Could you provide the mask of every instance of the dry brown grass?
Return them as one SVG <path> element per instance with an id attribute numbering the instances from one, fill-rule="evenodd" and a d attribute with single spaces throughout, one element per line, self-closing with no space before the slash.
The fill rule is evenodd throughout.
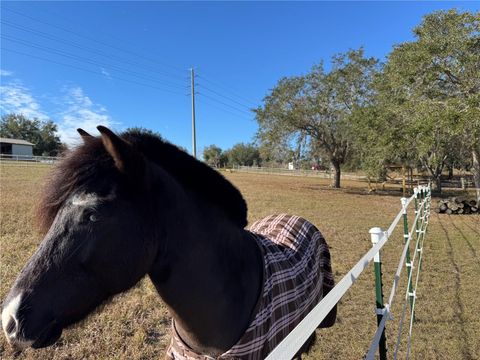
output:
<path id="1" fill-rule="evenodd" d="M 412 359 L 480 359 L 480 309 L 478 279 L 480 272 L 480 216 L 449 217 L 433 214 L 425 245 L 424 264 L 418 291 L 417 320 L 414 329 Z M 331 248 L 333 265 L 337 282 L 371 246 L 368 230 L 374 226 L 388 227 L 400 207 L 400 192 L 391 189 L 388 195 L 366 195 L 366 184 L 345 181 L 341 190 L 328 188 L 328 181 L 322 179 L 228 173 L 227 177 L 241 189 L 248 202 L 250 222 L 272 213 L 286 212 L 301 215 L 316 224 L 325 236 Z M 112 302 L 80 324 L 64 332 L 61 341 L 50 349 L 28 350 L 15 357 L 19 359 L 157 359 L 161 357 L 169 339 L 169 315 L 149 280 L 145 280 L 128 293 L 117 297 Z M 40 240 L 33 227 L 33 207 L 40 187 L 49 167 L 15 167 L 2 164 L 0 177 L 1 185 L 0 298 L 4 298 L 21 267 L 35 250 Z M 318 339 L 306 359 L 361 359 L 367 350 L 375 330 L 373 267 L 369 267 L 340 302 L 337 324 L 333 328 L 317 331 Z M 400 227 L 382 253 L 386 283 L 384 293 L 388 296 L 402 246 Z M 393 306 L 396 321 L 387 323 L 387 336 L 389 347 L 393 349 L 405 286 L 402 281 Z M 0 358 L 13 358 L 14 354 L 6 343 L 4 337 L 0 335 Z"/>

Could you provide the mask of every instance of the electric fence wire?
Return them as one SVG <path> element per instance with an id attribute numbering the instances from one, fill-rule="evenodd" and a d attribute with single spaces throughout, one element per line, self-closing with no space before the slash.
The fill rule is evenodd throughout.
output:
<path id="1" fill-rule="evenodd" d="M 410 262 L 412 271 L 410 273 L 407 279 L 405 301 L 404 306 L 402 310 L 402 314 L 398 329 L 397 336 L 396 346 L 394 352 L 394 360 L 396 360 L 398 356 L 398 352 L 400 348 L 400 345 L 402 333 L 407 307 L 408 302 L 410 285 L 413 280 L 413 266 L 414 266 L 417 253 L 415 250 L 413 257 Z M 422 230 L 425 229 L 429 222 L 425 223 L 424 217 L 422 217 L 421 220 L 420 230 L 421 228 L 420 236 L 417 236 L 417 238 L 414 249 L 419 249 L 420 240 L 423 244 L 423 236 Z M 426 204 L 427 199 L 426 198 L 417 212 L 414 222 L 412 226 L 412 230 L 409 234 L 409 242 L 413 236 L 413 232 L 420 217 L 420 212 L 423 208 L 423 204 Z M 411 309 L 411 317 L 413 318 L 414 310 L 413 312 L 413 305 Z M 418 272 L 417 274 L 417 281 L 418 279 Z M 415 296 L 413 300 L 415 302 Z"/>
<path id="2" fill-rule="evenodd" d="M 424 215 L 426 218 L 425 223 L 425 227 L 421 233 L 422 239 L 421 246 L 419 250 L 420 251 L 419 260 L 417 268 L 416 281 L 415 280 L 414 292 L 416 293 L 418 287 L 418 283 L 420 275 L 422 261 L 423 255 L 423 242 L 424 244 L 426 230 L 428 226 L 430 214 L 431 198 L 431 192 L 426 196 L 429 200 L 428 206 Z M 410 318 L 410 322 L 407 346 L 406 360 L 408 360 L 410 355 L 412 342 L 411 343 L 412 337 L 413 327 L 415 308 L 417 296 L 414 296 L 413 299 L 412 309 L 411 311 L 412 313 Z"/>

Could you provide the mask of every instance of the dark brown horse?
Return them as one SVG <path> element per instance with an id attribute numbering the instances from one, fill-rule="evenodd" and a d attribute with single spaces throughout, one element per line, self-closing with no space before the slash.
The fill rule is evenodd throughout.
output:
<path id="1" fill-rule="evenodd" d="M 79 129 L 85 143 L 68 154 L 57 166 L 43 193 L 39 208 L 39 218 L 45 237 L 16 280 L 3 305 L 2 326 L 8 341 L 17 348 L 50 346 L 59 338 L 63 329 L 83 319 L 97 307 L 117 294 L 128 290 L 148 273 L 174 319 L 173 343 L 202 358 L 263 358 L 280 337 L 295 324 L 290 324 L 275 334 L 277 324 L 259 307 L 260 302 L 274 313 L 280 313 L 274 306 L 264 303 L 277 288 L 267 276 L 266 264 L 276 265 L 275 261 L 295 261 L 297 265 L 293 277 L 288 279 L 289 295 L 281 295 L 286 302 L 282 308 L 294 313 L 282 314 L 281 319 L 293 319 L 297 324 L 304 312 L 313 307 L 333 286 L 328 249 L 320 234 L 313 225 L 297 217 L 272 218 L 276 225 L 265 223 L 264 233 L 260 225 L 258 235 L 243 229 L 247 223 L 247 206 L 239 191 L 217 172 L 160 138 L 140 132 L 127 132 L 119 136 L 99 125 L 100 137 L 93 137 Z M 259 316 L 263 316 L 264 340 L 254 356 L 239 345 L 241 355 L 226 355 L 252 327 Z M 269 243 L 266 239 L 272 228 L 277 232 L 277 239 L 287 239 L 290 243 L 286 245 Z M 315 299 L 288 302 L 291 297 L 314 291 L 318 291 Z M 331 326 L 335 321 L 336 309 L 322 322 L 322 327 Z M 172 346 L 168 354 L 172 358 L 183 358 L 178 346 Z M 301 246 L 312 253 L 308 256 L 299 256 Z M 313 270 L 305 277 L 303 267 L 313 266 Z M 267 254 L 269 246 L 277 255 Z"/>

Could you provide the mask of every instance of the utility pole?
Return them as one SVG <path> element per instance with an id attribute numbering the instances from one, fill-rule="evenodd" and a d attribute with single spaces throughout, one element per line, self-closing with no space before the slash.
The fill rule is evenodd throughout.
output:
<path id="1" fill-rule="evenodd" d="M 195 115 L 195 79 L 194 68 L 191 68 L 191 94 L 192 114 L 192 154 L 196 159 L 196 136 Z"/>

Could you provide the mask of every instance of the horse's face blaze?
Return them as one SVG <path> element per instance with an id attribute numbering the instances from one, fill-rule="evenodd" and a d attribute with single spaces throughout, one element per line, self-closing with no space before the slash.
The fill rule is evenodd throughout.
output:
<path id="1" fill-rule="evenodd" d="M 108 298 L 131 287 L 145 275 L 156 254 L 156 246 L 145 229 L 153 229 L 143 221 L 142 212 L 139 208 L 140 198 L 122 196 L 121 191 L 111 189 L 107 191 L 78 192 L 69 198 L 59 211 L 50 229 L 36 252 L 21 272 L 5 301 L 2 316 L 3 327 L 7 337 L 13 345 L 39 347 L 49 346 L 59 338 L 63 328 L 82 319 Z M 14 300 L 18 302 L 12 305 L 8 306 Z"/>

